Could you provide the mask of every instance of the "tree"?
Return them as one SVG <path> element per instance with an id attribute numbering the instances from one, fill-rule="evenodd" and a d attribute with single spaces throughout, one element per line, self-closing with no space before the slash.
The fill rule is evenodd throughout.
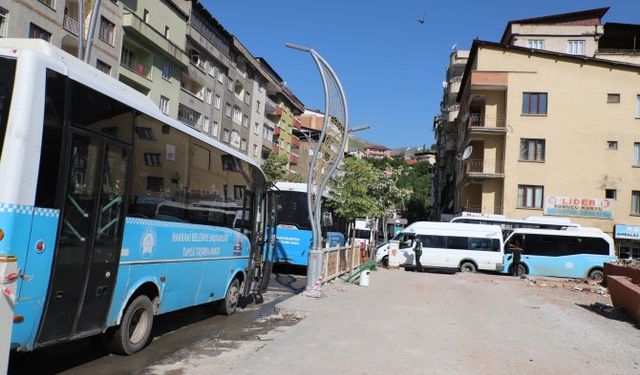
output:
<path id="1" fill-rule="evenodd" d="M 266 176 L 267 182 L 271 184 L 275 183 L 277 181 L 286 181 L 288 173 L 287 166 L 288 160 L 286 155 L 279 154 L 271 152 L 268 157 L 263 163 L 262 168 Z"/>

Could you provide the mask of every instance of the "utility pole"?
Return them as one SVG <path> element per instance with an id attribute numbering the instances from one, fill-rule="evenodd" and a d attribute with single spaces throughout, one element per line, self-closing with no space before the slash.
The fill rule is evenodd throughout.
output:
<path id="1" fill-rule="evenodd" d="M 346 100 L 340 81 L 330 65 L 314 49 L 287 43 L 287 47 L 301 51 L 310 53 L 319 70 L 324 90 L 325 101 L 324 120 L 319 140 L 311 161 L 308 174 L 307 199 L 310 221 L 312 226 L 313 238 L 312 249 L 309 253 L 307 271 L 307 279 L 306 288 L 302 295 L 318 298 L 322 295 L 323 258 L 321 220 L 322 211 L 321 206 L 323 192 L 330 178 L 337 168 L 343 156 L 344 150 L 348 136 L 348 112 Z"/>
<path id="2" fill-rule="evenodd" d="M 84 54 L 84 60 L 86 63 L 90 63 L 90 58 L 94 41 L 95 29 L 101 3 L 101 0 L 95 0 L 94 4 L 91 18 L 87 38 L 87 43 L 86 50 Z"/>

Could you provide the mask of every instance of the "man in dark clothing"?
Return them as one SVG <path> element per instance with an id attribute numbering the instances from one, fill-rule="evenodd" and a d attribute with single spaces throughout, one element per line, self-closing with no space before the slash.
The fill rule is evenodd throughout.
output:
<path id="1" fill-rule="evenodd" d="M 415 260 L 416 264 L 415 271 L 418 272 L 422 272 L 422 266 L 420 262 L 420 260 L 422 253 L 422 244 L 420 239 L 418 235 L 414 233 L 413 238 L 413 248 L 415 255 Z"/>
<path id="2" fill-rule="evenodd" d="M 510 244 L 509 245 L 509 249 L 511 250 L 512 254 L 512 260 L 513 258 L 511 269 L 511 274 L 514 276 L 519 276 L 518 274 L 518 270 L 520 265 L 521 257 L 523 250 L 518 241 L 517 240 Z"/>

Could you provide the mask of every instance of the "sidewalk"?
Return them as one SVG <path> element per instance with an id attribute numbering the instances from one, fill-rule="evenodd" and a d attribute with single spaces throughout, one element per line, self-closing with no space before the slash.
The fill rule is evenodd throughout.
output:
<path id="1" fill-rule="evenodd" d="M 609 304 L 608 298 L 595 294 L 539 287 L 520 279 L 497 275 L 416 273 L 383 269 L 372 273 L 370 288 L 336 282 L 325 287 L 327 298 L 313 299 L 298 295 L 280 304 L 278 310 L 288 312 L 304 311 L 308 316 L 298 324 L 233 369 L 236 374 L 448 374 L 543 373 L 548 374 L 589 373 L 640 374 L 640 330 L 628 322 L 607 318 L 583 307 L 594 303 Z"/>

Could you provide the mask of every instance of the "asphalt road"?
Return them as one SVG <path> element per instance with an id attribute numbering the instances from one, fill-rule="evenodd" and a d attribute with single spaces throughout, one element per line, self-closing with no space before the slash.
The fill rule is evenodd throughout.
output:
<path id="1" fill-rule="evenodd" d="M 76 374 L 138 374 L 145 373 L 149 367 L 162 362 L 165 358 L 174 356 L 182 350 L 199 341 L 213 338 L 229 342 L 245 340 L 247 335 L 255 335 L 256 330 L 266 332 L 272 329 L 274 323 L 261 319 L 272 314 L 275 304 L 303 290 L 305 283 L 304 275 L 300 269 L 276 269 L 271 278 L 268 291 L 263 295 L 265 301 L 260 304 L 250 304 L 232 316 L 219 315 L 215 305 L 205 305 L 186 309 L 155 317 L 151 344 L 142 351 L 131 356 L 120 356 L 107 353 L 100 347 L 100 336 L 45 348 L 28 353 L 12 353 L 9 365 L 9 374 L 51 374 L 55 373 Z M 251 332 L 245 328 L 252 326 Z"/>

